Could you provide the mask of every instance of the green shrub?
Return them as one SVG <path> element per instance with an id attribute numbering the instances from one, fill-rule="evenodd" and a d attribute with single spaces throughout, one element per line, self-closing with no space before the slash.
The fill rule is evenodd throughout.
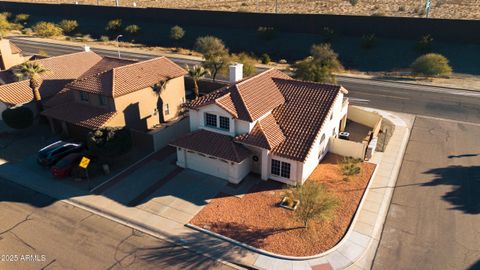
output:
<path id="1" fill-rule="evenodd" d="M 294 212 L 296 218 L 303 223 L 304 228 L 307 228 L 309 221 L 314 220 L 320 221 L 329 219 L 333 216 L 334 212 L 333 210 L 338 206 L 338 201 L 336 197 L 327 191 L 323 184 L 310 180 L 308 180 L 303 185 L 295 187 L 293 190 L 293 198 L 300 201 L 297 209 Z"/>
<path id="2" fill-rule="evenodd" d="M 311 56 L 304 59 L 294 64 L 294 77 L 301 80 L 328 83 L 335 83 L 335 77 L 333 73 L 342 69 L 343 67 L 338 59 L 338 55 L 334 52 L 329 43 L 325 44 L 313 45 L 310 52 Z"/>
<path id="3" fill-rule="evenodd" d="M 170 39 L 174 41 L 178 41 L 182 39 L 183 38 L 185 34 L 185 30 L 181 27 L 177 25 L 174 25 L 170 30 Z"/>
<path id="4" fill-rule="evenodd" d="M 125 27 L 125 31 L 127 34 L 134 35 L 138 34 L 139 30 L 140 32 L 140 27 L 137 25 L 127 25 L 129 26 Z"/>
<path id="5" fill-rule="evenodd" d="M 3 111 L 2 116 L 4 122 L 10 127 L 16 129 L 24 129 L 30 127 L 33 123 L 34 116 L 33 111 L 26 107 L 12 107 L 14 108 L 9 108 Z"/>
<path id="6" fill-rule="evenodd" d="M 234 62 L 238 62 L 243 64 L 243 76 L 247 77 L 255 74 L 256 72 L 256 66 L 257 62 L 255 58 L 244 52 L 232 56 Z"/>
<path id="7" fill-rule="evenodd" d="M 21 30 L 22 34 L 26 35 L 30 35 L 29 36 L 34 34 L 33 30 L 30 28 L 25 28 Z"/>
<path id="8" fill-rule="evenodd" d="M 272 27 L 262 26 L 257 28 L 257 36 L 262 39 L 268 41 L 274 39 L 276 35 L 276 32 L 274 28 Z"/>
<path id="9" fill-rule="evenodd" d="M 114 19 L 109 21 L 108 21 L 106 26 L 105 29 L 106 31 L 113 32 L 115 33 L 120 31 L 122 24 L 122 20 L 120 19 Z"/>
<path id="10" fill-rule="evenodd" d="M 263 53 L 261 56 L 261 63 L 264 64 L 269 64 L 271 62 L 271 58 L 270 57 L 267 53 Z"/>
<path id="11" fill-rule="evenodd" d="M 428 35 L 424 35 L 417 41 L 416 48 L 417 50 L 422 53 L 426 53 L 430 51 L 432 49 L 433 39 L 431 35 L 427 34 Z"/>
<path id="12" fill-rule="evenodd" d="M 131 134 L 129 130 L 125 128 L 117 128 L 107 127 L 98 129 L 89 133 L 87 137 L 87 144 L 89 151 L 92 156 L 96 156 L 103 159 L 108 159 L 116 157 L 124 154 L 128 152 L 132 146 L 132 141 Z"/>
<path id="13" fill-rule="evenodd" d="M 340 169 L 341 171 L 343 176 L 345 176 L 344 180 L 348 180 L 353 176 L 360 174 L 361 170 L 360 164 L 362 160 L 350 157 L 345 157 L 340 161 L 339 162 Z"/>
<path id="14" fill-rule="evenodd" d="M 416 76 L 420 75 L 421 76 L 431 77 L 442 76 L 449 76 L 452 72 L 452 68 L 450 67 L 448 59 L 442 55 L 433 53 L 429 53 L 419 57 L 412 63 L 411 67 L 412 71 L 412 75 Z"/>
<path id="15" fill-rule="evenodd" d="M 29 14 L 25 14 L 21 13 L 22 14 L 17 14 L 14 21 L 17 23 L 22 23 L 22 24 L 27 22 L 30 16 Z"/>
<path id="16" fill-rule="evenodd" d="M 53 23 L 49 22 L 39 22 L 32 27 L 32 28 L 36 35 L 40 36 L 41 37 L 51 37 L 60 36 L 63 34 L 63 30 L 59 27 Z"/>
<path id="17" fill-rule="evenodd" d="M 105 42 L 109 42 L 110 40 L 108 36 L 101 36 L 99 39 L 100 41 Z"/>
<path id="18" fill-rule="evenodd" d="M 73 32 L 77 29 L 79 25 L 77 21 L 75 20 L 62 20 L 61 22 L 60 20 L 59 26 L 63 31 L 65 34 L 69 34 Z"/>
<path id="19" fill-rule="evenodd" d="M 375 34 L 370 34 L 368 35 L 363 35 L 361 39 L 361 44 L 362 48 L 366 49 L 370 49 L 376 46 L 378 41 L 378 40 Z"/>
<path id="20" fill-rule="evenodd" d="M 1 37 L 2 37 L 11 30 L 12 26 L 11 22 L 10 24 L 6 16 L 2 14 L 0 14 L 0 33 Z"/>

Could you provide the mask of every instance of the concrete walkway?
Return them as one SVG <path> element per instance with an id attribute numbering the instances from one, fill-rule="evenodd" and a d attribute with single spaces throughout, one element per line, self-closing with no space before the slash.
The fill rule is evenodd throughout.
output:
<path id="1" fill-rule="evenodd" d="M 201 209 L 201 203 L 185 204 L 185 200 L 178 200 L 168 201 L 169 198 L 150 200 L 152 204 L 135 207 L 130 207 L 101 195 L 78 195 L 63 201 L 168 241 L 173 242 L 201 254 L 238 268 L 249 267 L 264 269 L 369 269 L 375 254 L 396 180 L 410 132 L 410 125 L 413 120 L 410 116 L 395 114 L 379 111 L 383 116 L 391 121 L 397 126 L 384 153 L 376 153 L 371 161 L 378 164 L 376 171 L 361 202 L 360 211 L 355 215 L 351 228 L 339 244 L 327 252 L 306 259 L 285 258 L 275 255 L 266 255 L 266 252 L 259 252 L 185 226 L 189 219 Z M 43 189 L 39 191 L 55 198 L 64 199 L 60 197 L 57 189 Z M 180 181 L 186 188 L 193 175 L 187 173 Z M 220 182 L 210 193 L 215 194 L 224 187 Z M 193 188 L 198 189 L 200 185 L 194 184 Z M 34 185 L 31 189 L 38 189 Z M 190 209 L 185 212 L 184 207 Z M 179 209 L 183 210 L 180 216 Z M 9 177 L 13 182 L 17 181 Z"/>

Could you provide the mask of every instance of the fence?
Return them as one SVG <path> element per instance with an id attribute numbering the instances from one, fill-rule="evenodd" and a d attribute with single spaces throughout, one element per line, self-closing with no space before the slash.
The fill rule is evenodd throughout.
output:
<path id="1" fill-rule="evenodd" d="M 147 134 L 152 137 L 153 141 L 153 148 L 155 152 L 166 146 L 175 139 L 180 137 L 186 134 L 190 131 L 189 122 L 189 117 L 184 117 L 180 119 L 167 124 L 162 125 L 162 127 L 156 130 L 151 131 Z"/>

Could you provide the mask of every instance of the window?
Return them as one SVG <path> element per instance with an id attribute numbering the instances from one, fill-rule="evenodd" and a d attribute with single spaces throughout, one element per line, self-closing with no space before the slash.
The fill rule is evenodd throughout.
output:
<path id="1" fill-rule="evenodd" d="M 325 141 L 325 136 L 326 138 L 325 134 L 322 134 L 320 141 L 320 145 L 321 144 Z"/>
<path id="2" fill-rule="evenodd" d="M 333 128 L 332 132 L 332 136 L 335 136 L 335 128 Z"/>
<path id="3" fill-rule="evenodd" d="M 290 178 L 290 171 L 291 167 L 290 163 L 280 161 L 272 159 L 271 170 L 271 174 L 277 176 L 279 176 L 285 178 Z"/>
<path id="4" fill-rule="evenodd" d="M 223 129 L 228 131 L 230 128 L 230 121 L 228 117 L 220 116 L 219 119 L 220 117 L 219 123 L 220 121 L 220 129 Z"/>
<path id="5" fill-rule="evenodd" d="M 333 118 L 333 111 L 330 116 L 330 120 L 334 119 Z"/>
<path id="6" fill-rule="evenodd" d="M 170 111 L 169 113 L 169 104 L 165 104 L 165 115 L 169 115 Z"/>
<path id="7" fill-rule="evenodd" d="M 217 125 L 217 116 L 213 114 L 206 113 L 205 116 L 205 125 L 211 127 L 215 127 L 216 129 Z"/>
<path id="8" fill-rule="evenodd" d="M 104 104 L 105 106 L 107 102 L 105 96 L 101 95 L 99 95 L 99 101 L 100 105 L 104 106 Z"/>
<path id="9" fill-rule="evenodd" d="M 271 170 L 271 174 L 274 175 L 280 175 L 280 172 L 281 162 L 277 160 L 273 160 L 272 158 Z"/>
<path id="10" fill-rule="evenodd" d="M 83 101 L 89 102 L 87 101 L 89 101 L 89 97 L 88 93 L 81 91 L 80 92 L 80 99 Z"/>

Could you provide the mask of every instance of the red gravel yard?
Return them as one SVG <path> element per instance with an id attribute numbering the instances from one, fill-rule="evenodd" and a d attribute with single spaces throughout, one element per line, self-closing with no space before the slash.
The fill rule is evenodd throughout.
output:
<path id="1" fill-rule="evenodd" d="M 261 182 L 252 188 L 249 193 L 240 198 L 224 194 L 219 194 L 192 219 L 190 223 L 258 248 L 278 254 L 294 256 L 309 256 L 323 252 L 331 248 L 342 239 L 348 228 L 376 165 L 369 163 L 361 163 L 361 173 L 353 177 L 348 181 L 344 180 L 337 162 L 341 157 L 333 154 L 329 154 L 315 170 L 307 181 L 318 181 L 324 184 L 337 198 L 339 203 L 331 219 L 323 221 L 312 221 L 307 229 L 302 228 L 302 223 L 296 220 L 292 211 L 279 207 L 279 203 L 288 190 L 285 185 L 274 181 Z"/>

